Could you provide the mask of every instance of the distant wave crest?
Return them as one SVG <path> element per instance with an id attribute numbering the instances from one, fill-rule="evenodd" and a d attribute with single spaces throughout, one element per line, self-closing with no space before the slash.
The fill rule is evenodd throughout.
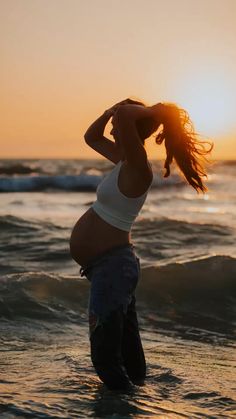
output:
<path id="1" fill-rule="evenodd" d="M 33 165 L 29 165 L 18 162 L 17 164 L 17 162 L 13 164 L 5 164 L 0 166 L 0 175 L 12 175 L 19 174 L 21 175 L 35 173 L 41 173 L 42 171 L 40 168 L 40 167 Z"/>
<path id="2" fill-rule="evenodd" d="M 95 191 L 98 185 L 101 180 L 101 176 L 91 175 L 82 174 L 77 176 L 73 175 L 69 176 L 69 175 L 42 176 L 38 175 L 36 176 L 2 177 L 0 179 L 0 192 L 32 192 L 50 190 L 57 190 L 80 191 Z"/>
<path id="3" fill-rule="evenodd" d="M 102 176 L 85 174 L 78 175 L 57 175 L 51 176 L 43 175 L 8 177 L 0 177 L 0 192 L 33 192 L 51 190 L 83 191 L 96 191 L 97 186 L 102 181 Z M 157 176 L 153 180 L 152 188 L 170 186 L 178 186 L 183 185 L 179 177 L 175 176 L 166 180 Z"/>

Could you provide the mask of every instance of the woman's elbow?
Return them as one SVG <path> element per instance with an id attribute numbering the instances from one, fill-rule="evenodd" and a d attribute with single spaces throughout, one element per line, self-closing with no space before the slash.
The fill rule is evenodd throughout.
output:
<path id="1" fill-rule="evenodd" d="M 92 139 L 91 134 L 87 133 L 89 132 L 87 130 L 84 135 L 84 141 L 87 142 L 85 143 L 89 145 L 91 143 Z"/>

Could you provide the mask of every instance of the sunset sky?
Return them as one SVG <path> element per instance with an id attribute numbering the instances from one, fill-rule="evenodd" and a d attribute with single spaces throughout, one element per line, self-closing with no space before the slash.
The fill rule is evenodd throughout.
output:
<path id="1" fill-rule="evenodd" d="M 236 0 L 83 0 L 0 0 L 0 38 L 1 61 L 0 72 L 1 98 L 0 109 L 1 113 L 0 136 L 1 156 L 6 158 L 25 157 L 95 158 L 100 156 L 84 143 L 83 135 L 89 125 L 107 108 L 126 97 L 139 98 L 150 104 L 164 101 L 175 102 L 188 110 L 198 132 L 215 142 L 214 158 L 236 158 Z M 163 157 L 163 150 L 150 139 L 148 149 L 151 159 Z M 105 132 L 109 138 L 109 126 Z"/>

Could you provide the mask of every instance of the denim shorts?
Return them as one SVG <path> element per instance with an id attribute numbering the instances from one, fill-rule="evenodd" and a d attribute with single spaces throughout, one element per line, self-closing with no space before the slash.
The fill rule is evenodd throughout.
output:
<path id="1" fill-rule="evenodd" d="M 134 245 L 130 243 L 124 245 L 112 248 L 94 259 L 85 267 L 81 267 L 80 272 L 81 276 L 86 276 L 91 285 L 88 304 L 88 308 L 90 328 L 90 335 L 96 326 L 106 320 L 114 310 L 122 309 L 123 313 L 126 314 L 129 305 L 134 297 L 136 287 L 140 277 L 140 259 L 135 255 Z"/>

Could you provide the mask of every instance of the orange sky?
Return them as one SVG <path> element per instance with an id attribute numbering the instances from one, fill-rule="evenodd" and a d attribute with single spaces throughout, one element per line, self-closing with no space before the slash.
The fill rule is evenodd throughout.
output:
<path id="1" fill-rule="evenodd" d="M 139 98 L 151 104 L 163 101 L 176 102 L 188 110 L 198 131 L 215 141 L 214 158 L 236 158 L 236 0 L 96 0 L 89 2 L 82 0 L 0 0 L 0 45 L 1 57 L 0 78 L 1 94 L 0 113 L 1 117 L 0 132 L 1 157 L 38 157 L 95 158 L 100 156 L 84 143 L 83 135 L 89 124 L 114 103 L 128 97 Z M 163 157 L 163 150 L 151 140 L 148 149 L 151 158 Z"/>

